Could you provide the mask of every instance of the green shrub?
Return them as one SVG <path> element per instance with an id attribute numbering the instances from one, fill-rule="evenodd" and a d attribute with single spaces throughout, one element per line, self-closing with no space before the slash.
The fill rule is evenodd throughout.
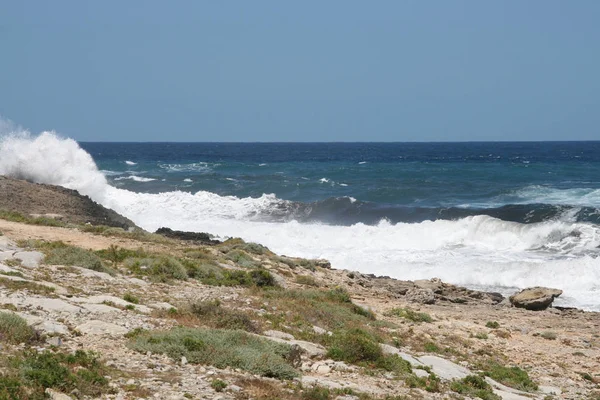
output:
<path id="1" fill-rule="evenodd" d="M 475 338 L 485 340 L 489 339 L 487 333 L 483 332 L 479 332 L 475 334 Z"/>
<path id="2" fill-rule="evenodd" d="M 296 370 L 286 361 L 293 351 L 292 347 L 286 344 L 278 343 L 237 330 L 174 328 L 169 331 L 144 332 L 130 339 L 129 346 L 133 349 L 142 353 L 150 351 L 154 353 L 165 354 L 178 361 L 184 355 L 190 363 L 212 365 L 218 368 L 239 368 L 254 374 L 281 379 L 291 379 L 299 375 Z"/>
<path id="3" fill-rule="evenodd" d="M 237 250 L 231 250 L 226 254 L 226 258 L 232 261 L 241 267 L 246 268 L 256 268 L 259 266 L 253 258 L 243 251 Z"/>
<path id="4" fill-rule="evenodd" d="M 538 385 L 531 380 L 527 372 L 515 366 L 511 367 L 506 367 L 492 360 L 480 364 L 478 368 L 483 371 L 484 375 L 488 376 L 497 381 L 507 386 L 520 390 L 530 392 L 536 391 L 538 389 Z"/>
<path id="5" fill-rule="evenodd" d="M 424 343 L 424 349 L 426 352 L 439 353 L 441 350 L 435 343 L 431 342 L 428 342 Z"/>
<path id="6" fill-rule="evenodd" d="M 319 386 L 314 386 L 305 390 L 302 394 L 302 400 L 329 400 L 332 394 L 329 388 Z"/>
<path id="7" fill-rule="evenodd" d="M 496 321 L 488 321 L 485 326 L 488 328 L 494 329 L 498 329 L 500 326 L 500 324 Z"/>
<path id="8" fill-rule="evenodd" d="M 328 351 L 327 356 L 335 360 L 348 362 L 355 364 L 361 362 L 375 362 L 384 357 L 383 353 L 378 342 L 368 333 L 359 329 L 352 329 L 352 330 L 335 333 L 332 339 L 332 343 Z"/>
<path id="9" fill-rule="evenodd" d="M 318 287 L 320 286 L 316 279 L 311 276 L 307 275 L 298 275 L 295 280 L 295 282 L 299 284 L 309 286 Z"/>
<path id="10" fill-rule="evenodd" d="M 135 304 L 139 304 L 140 301 L 139 298 L 134 295 L 130 293 L 126 293 L 123 297 L 123 300 Z"/>
<path id="11" fill-rule="evenodd" d="M 94 253 L 100 257 L 116 264 L 122 262 L 128 258 L 142 258 L 150 256 L 146 251 L 141 248 L 134 250 L 122 248 L 114 245 L 110 245 L 107 249 L 98 250 Z"/>
<path id="12" fill-rule="evenodd" d="M 250 271 L 249 274 L 252 281 L 257 287 L 272 287 L 277 286 L 275 279 L 271 273 L 265 269 L 256 269 Z"/>
<path id="13" fill-rule="evenodd" d="M 102 261 L 94 252 L 77 247 L 71 246 L 65 246 L 63 247 L 57 247 L 49 249 L 46 252 L 45 263 L 52 265 L 78 266 L 96 271 L 112 273 L 115 272 L 103 265 Z"/>
<path id="14" fill-rule="evenodd" d="M 211 383 L 211 387 L 217 392 L 221 392 L 227 387 L 227 383 L 219 379 L 214 379 Z"/>
<path id="15" fill-rule="evenodd" d="M 417 312 L 408 308 L 393 308 L 386 313 L 386 315 L 399 317 L 415 322 L 419 323 L 423 322 L 430 323 L 434 320 L 432 318 L 428 313 Z"/>
<path id="16" fill-rule="evenodd" d="M 261 332 L 259 328 L 250 318 L 247 313 L 222 307 L 218 300 L 214 300 L 212 301 L 208 301 L 192 303 L 189 306 L 189 312 L 196 317 L 200 319 L 202 323 L 213 328 L 224 329 L 229 329 L 233 330 L 238 329 L 256 333 Z"/>
<path id="17" fill-rule="evenodd" d="M 79 350 L 71 354 L 49 351 L 39 352 L 32 350 L 25 350 L 9 359 L 7 364 L 0 375 L 0 399 L 22 399 L 39 400 L 47 398 L 44 392 L 47 387 L 63 392 L 70 392 L 76 389 L 81 395 L 97 397 L 105 393 L 109 392 L 108 381 L 104 376 L 108 374 L 108 369 L 99 362 L 96 354 Z"/>
<path id="18" fill-rule="evenodd" d="M 15 344 L 31 342 L 39 337 L 36 331 L 28 325 L 25 319 L 15 314 L 8 312 L 0 312 L 0 343 L 5 342 L 13 343 Z"/>
<path id="19" fill-rule="evenodd" d="M 492 387 L 486 382 L 484 378 L 478 375 L 468 375 L 468 376 L 460 380 L 453 381 L 450 386 L 451 390 L 463 395 L 471 397 L 476 397 L 485 400 L 501 400 L 501 397 L 493 393 Z"/>
<path id="20" fill-rule="evenodd" d="M 168 282 L 171 280 L 185 280 L 188 276 L 185 268 L 180 261 L 173 257 L 163 256 L 158 257 L 136 258 L 127 258 L 124 262 L 125 267 L 127 268 L 135 274 L 148 276 L 152 279 L 159 282 Z"/>
<path id="21" fill-rule="evenodd" d="M 406 378 L 405 382 L 408 387 L 415 388 L 420 388 L 425 390 L 428 392 L 440 392 L 440 380 L 434 373 L 430 373 L 428 377 L 418 377 L 415 375 L 411 375 Z"/>

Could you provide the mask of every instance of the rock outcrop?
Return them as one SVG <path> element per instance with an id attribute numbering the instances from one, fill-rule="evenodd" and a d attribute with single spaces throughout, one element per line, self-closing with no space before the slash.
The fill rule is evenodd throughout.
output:
<path id="1" fill-rule="evenodd" d="M 0 210 L 12 211 L 27 214 L 41 216 L 50 216 L 68 223 L 81 224 L 103 225 L 125 229 L 137 227 L 133 222 L 112 210 L 108 209 L 97 203 L 87 196 L 83 196 L 76 191 L 58 186 L 34 183 L 27 181 L 0 176 Z"/>
<path id="2" fill-rule="evenodd" d="M 542 287 L 534 287 L 525 289 L 510 297 L 509 299 L 512 305 L 519 308 L 524 308 L 528 310 L 537 311 L 544 310 L 550 306 L 556 297 L 560 296 L 563 293 L 562 290 Z"/>

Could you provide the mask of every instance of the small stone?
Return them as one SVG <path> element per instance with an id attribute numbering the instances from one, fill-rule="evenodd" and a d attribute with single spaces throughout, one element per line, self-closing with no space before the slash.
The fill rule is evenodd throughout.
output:
<path id="1" fill-rule="evenodd" d="M 59 337 L 51 337 L 46 339 L 46 343 L 52 346 L 58 347 L 62 345 L 62 339 Z"/>
<path id="2" fill-rule="evenodd" d="M 187 364 L 188 362 L 187 358 L 184 356 L 182 356 L 181 361 L 181 365 L 183 366 Z"/>
<path id="3" fill-rule="evenodd" d="M 237 392 L 236 393 L 241 391 L 242 389 L 242 388 L 236 385 L 230 385 L 228 386 L 228 390 L 229 390 L 233 392 Z"/>

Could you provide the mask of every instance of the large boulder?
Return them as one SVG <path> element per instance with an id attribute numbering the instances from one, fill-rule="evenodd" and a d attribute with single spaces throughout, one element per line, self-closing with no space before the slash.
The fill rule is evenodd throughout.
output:
<path id="1" fill-rule="evenodd" d="M 556 297 L 560 296 L 563 292 L 562 290 L 542 287 L 535 287 L 524 289 L 509 298 L 511 304 L 516 307 L 536 311 L 544 310 L 550 306 Z"/>

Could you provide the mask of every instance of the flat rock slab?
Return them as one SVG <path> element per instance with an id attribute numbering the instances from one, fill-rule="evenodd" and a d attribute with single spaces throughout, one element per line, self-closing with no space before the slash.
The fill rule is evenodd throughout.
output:
<path id="1" fill-rule="evenodd" d="M 98 320 L 90 320 L 76 327 L 76 329 L 83 334 L 94 335 L 103 335 L 118 336 L 123 335 L 128 332 L 128 329 L 118 325 Z"/>
<path id="2" fill-rule="evenodd" d="M 321 345 L 305 341 L 299 340 L 287 340 L 275 337 L 266 336 L 254 334 L 256 336 L 273 341 L 290 345 L 298 345 L 306 354 L 309 358 L 313 358 L 323 356 L 326 354 L 326 349 Z"/>
<path id="3" fill-rule="evenodd" d="M 489 377 L 485 377 L 486 382 L 492 387 L 494 393 L 501 397 L 504 400 L 530 400 L 533 398 L 539 398 L 533 394 L 522 391 L 506 386 L 494 380 Z"/>
<path id="4" fill-rule="evenodd" d="M 4 251 L 0 251 L 0 262 L 3 261 L 9 260 L 15 258 L 13 256 L 15 252 L 10 250 L 6 250 Z"/>
<path id="5" fill-rule="evenodd" d="M 397 348 L 387 344 L 379 344 L 384 354 L 397 355 L 403 359 L 408 362 L 414 367 L 421 366 L 426 366 L 421 361 L 409 354 L 403 352 L 398 349 Z"/>
<path id="6" fill-rule="evenodd" d="M 175 307 L 169 303 L 163 302 L 154 302 L 156 303 L 152 303 L 148 304 L 149 307 L 154 309 L 163 310 L 167 310 L 174 309 Z"/>
<path id="7" fill-rule="evenodd" d="M 116 278 L 107 273 L 96 271 L 81 267 L 75 266 L 71 267 L 74 268 L 79 271 L 81 276 L 87 277 L 91 277 L 109 281 L 112 281 L 116 279 Z"/>
<path id="8" fill-rule="evenodd" d="M 302 376 L 301 382 L 304 387 L 319 386 L 323 386 L 332 389 L 351 389 L 355 391 L 375 395 L 379 395 L 384 393 L 382 389 L 377 387 L 360 385 L 353 382 L 337 380 L 332 380 L 320 377 L 308 376 Z"/>
<path id="9" fill-rule="evenodd" d="M 281 339 L 289 341 L 295 339 L 293 335 L 283 332 L 275 330 L 268 330 L 263 332 L 264 335 L 267 336 Z"/>
<path id="10" fill-rule="evenodd" d="M 31 315 L 24 313 L 16 313 L 20 316 L 26 320 L 28 324 L 37 330 L 41 331 L 47 334 L 68 334 L 68 328 L 64 325 L 58 322 L 47 320 L 40 317 Z"/>
<path id="11" fill-rule="evenodd" d="M 0 298 L 0 302 L 6 304 L 12 304 L 19 307 L 30 307 L 50 311 L 72 313 L 81 312 L 81 308 L 66 302 L 60 299 L 50 298 L 39 298 L 29 297 L 12 296 L 4 298 Z"/>
<path id="12" fill-rule="evenodd" d="M 558 289 L 539 287 L 534 287 L 525 289 L 509 297 L 510 302 L 516 307 L 534 311 L 544 310 L 550 306 L 555 298 L 561 295 L 563 291 Z"/>
<path id="13" fill-rule="evenodd" d="M 433 372 L 438 376 L 443 379 L 449 380 L 456 379 L 462 379 L 467 376 L 471 374 L 471 371 L 464 367 L 460 365 L 454 363 L 448 360 L 435 356 L 426 355 L 418 358 L 422 363 L 430 367 Z"/>
<path id="14" fill-rule="evenodd" d="M 95 296 L 92 296 L 88 298 L 75 297 L 70 300 L 77 303 L 84 303 L 83 307 L 87 308 L 85 304 L 108 305 L 112 303 L 113 304 L 120 307 L 125 307 L 133 305 L 135 309 L 143 313 L 149 313 L 152 311 L 149 307 L 142 305 L 131 303 L 121 298 L 115 296 L 105 295 L 99 295 Z"/>
<path id="15" fill-rule="evenodd" d="M 35 251 L 22 251 L 14 254 L 14 258 L 21 260 L 22 265 L 27 268 L 37 268 L 44 257 L 43 253 Z"/>
<path id="16" fill-rule="evenodd" d="M 15 250 L 18 248 L 14 242 L 7 237 L 5 236 L 0 236 L 0 251 Z"/>

